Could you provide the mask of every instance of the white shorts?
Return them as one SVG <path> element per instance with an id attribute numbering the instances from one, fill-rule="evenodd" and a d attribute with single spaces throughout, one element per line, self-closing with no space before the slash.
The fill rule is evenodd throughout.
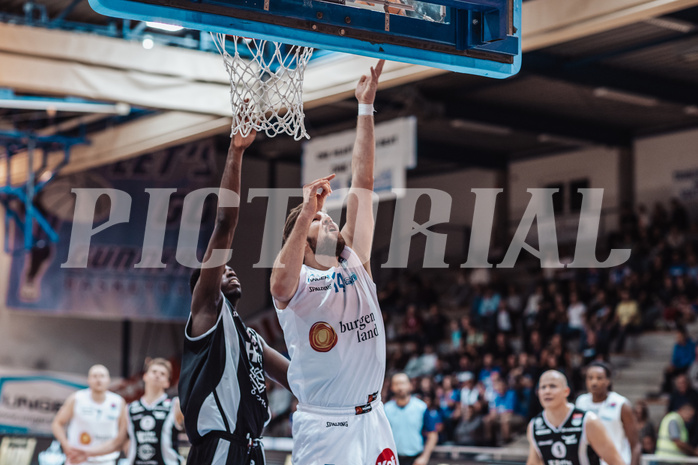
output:
<path id="1" fill-rule="evenodd" d="M 398 465 L 396 450 L 391 428 L 384 411 L 383 404 L 380 398 L 371 403 L 372 411 L 357 415 L 354 408 L 331 408 L 311 406 L 299 404 L 297 410 L 293 415 L 293 465 Z"/>

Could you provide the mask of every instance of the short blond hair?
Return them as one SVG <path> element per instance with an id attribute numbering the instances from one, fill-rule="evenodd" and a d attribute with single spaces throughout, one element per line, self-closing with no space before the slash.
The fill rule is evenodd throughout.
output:
<path id="1" fill-rule="evenodd" d="M 149 370 L 151 366 L 156 365 L 161 365 L 167 370 L 169 379 L 171 382 L 172 374 L 173 370 L 171 362 L 164 358 L 158 357 L 159 358 L 147 359 L 145 365 L 145 373 Z"/>

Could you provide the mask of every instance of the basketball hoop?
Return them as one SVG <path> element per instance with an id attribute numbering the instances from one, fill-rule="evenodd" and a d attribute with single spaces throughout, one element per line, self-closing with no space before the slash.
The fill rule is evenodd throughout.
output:
<path id="1" fill-rule="evenodd" d="M 266 40 L 245 38 L 238 36 L 230 36 L 234 41 L 234 52 L 232 56 L 226 49 L 226 34 L 212 34 L 214 41 L 224 60 L 231 84 L 231 94 L 232 118 L 231 137 L 239 132 L 244 136 L 248 136 L 252 129 L 265 132 L 269 138 L 285 132 L 295 139 L 309 138 L 304 125 L 303 98 L 303 83 L 304 71 L 313 51 L 311 47 L 291 46 Z"/>

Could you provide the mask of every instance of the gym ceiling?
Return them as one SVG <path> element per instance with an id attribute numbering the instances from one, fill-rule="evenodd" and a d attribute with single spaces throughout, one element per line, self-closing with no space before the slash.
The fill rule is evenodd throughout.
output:
<path id="1" fill-rule="evenodd" d="M 405 115 L 418 115 L 419 164 L 412 176 L 475 166 L 502 169 L 511 161 L 598 145 L 631 149 L 635 138 L 698 127 L 698 0 L 527 0 L 523 7 L 523 67 L 517 76 L 501 81 L 399 63 L 387 63 L 376 104 L 378 122 Z M 91 144 L 74 147 L 64 173 L 78 171 L 212 135 L 226 136 L 229 131 L 229 87 L 222 63 L 207 35 L 191 30 L 169 33 L 148 28 L 145 24 L 102 17 L 93 11 L 86 0 L 0 1 L 0 102 L 47 99 L 88 105 L 80 111 L 35 109 L 0 108 L 0 131 L 30 131 L 44 135 L 85 136 Z M 313 137 L 353 127 L 357 111 L 352 91 L 357 79 L 376 60 L 348 55 L 327 54 L 311 63 L 305 78 L 306 127 Z M 282 135 L 272 140 L 260 135 L 252 155 L 266 159 L 300 164 L 302 144 Z M 13 156 L 12 183 L 24 181 L 27 164 L 21 154 Z M 108 104 L 106 113 L 91 112 L 90 103 Z M 153 40 L 154 48 L 147 50 L 142 46 L 145 38 Z"/>

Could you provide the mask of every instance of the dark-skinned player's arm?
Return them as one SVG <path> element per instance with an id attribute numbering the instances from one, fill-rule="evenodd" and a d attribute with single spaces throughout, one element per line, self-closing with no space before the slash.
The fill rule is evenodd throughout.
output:
<path id="1" fill-rule="evenodd" d="M 374 229 L 373 198 L 375 151 L 374 118 L 372 114 L 366 115 L 360 114 L 357 119 L 356 137 L 352 157 L 352 180 L 347 199 L 347 207 L 346 222 L 341 231 L 347 245 L 355 251 L 367 271 L 371 276 L 370 260 Z M 370 68 L 370 74 L 361 77 L 355 91 L 355 95 L 360 105 L 373 105 L 379 80 L 385 61 L 380 59 L 376 66 Z"/>
<path id="2" fill-rule="evenodd" d="M 627 402 L 621 406 L 621 419 L 624 431 L 630 445 L 631 451 L 631 460 L 630 465 L 640 465 L 642 452 L 641 444 L 639 438 L 639 431 L 631 403 Z"/>
<path id="3" fill-rule="evenodd" d="M 209 268 L 202 267 L 201 274 L 193 291 L 191 309 L 191 337 L 197 337 L 204 334 L 215 325 L 222 305 L 221 285 L 225 264 Z M 239 200 L 241 180 L 241 169 L 243 153 L 255 139 L 256 131 L 252 130 L 248 136 L 244 137 L 239 133 L 232 137 L 225 164 L 220 186 L 221 189 L 227 189 L 237 194 Z M 239 201 L 235 207 L 223 207 L 219 205 L 214 229 L 208 244 L 204 257 L 204 264 L 215 250 L 220 249 L 227 250 L 231 247 L 239 215 Z"/>
<path id="4" fill-rule="evenodd" d="M 606 428 L 598 417 L 590 413 L 587 413 L 588 417 L 585 423 L 585 430 L 589 443 L 598 456 L 609 465 L 627 465 L 622 459 L 618 450 L 608 435 Z"/>
<path id="5" fill-rule="evenodd" d="M 285 388 L 289 391 L 291 391 L 287 377 L 287 373 L 289 364 L 289 360 L 277 351 L 268 345 L 264 339 L 260 336 L 263 345 L 264 367 L 265 372 L 269 378 Z"/>

